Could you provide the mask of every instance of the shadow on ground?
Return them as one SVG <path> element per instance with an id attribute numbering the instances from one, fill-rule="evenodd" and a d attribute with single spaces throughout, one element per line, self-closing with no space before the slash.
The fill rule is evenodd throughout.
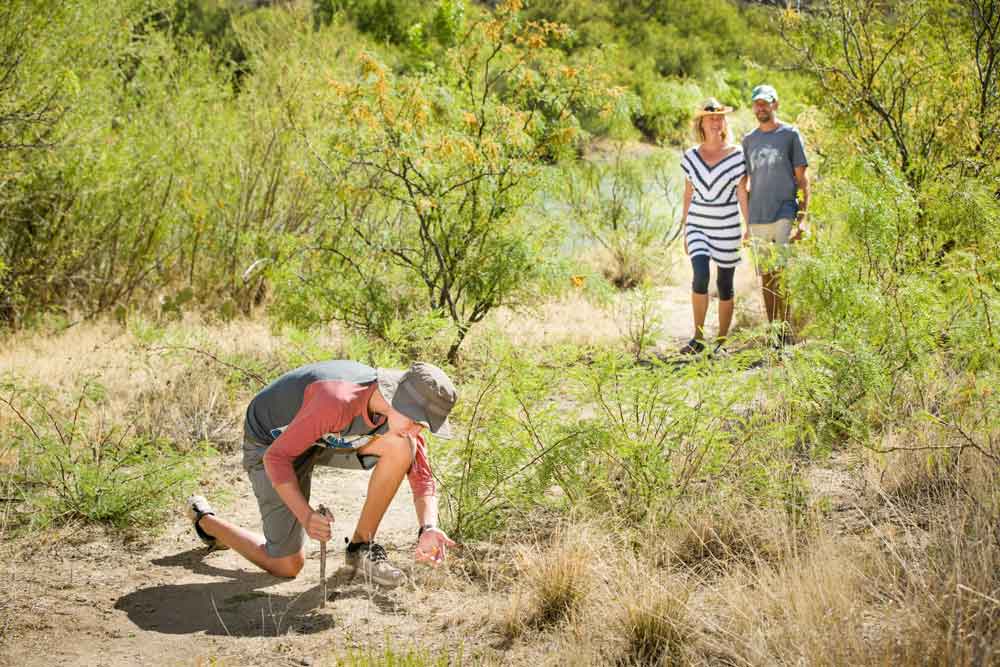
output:
<path id="1" fill-rule="evenodd" d="M 130 620 L 142 629 L 168 634 L 204 634 L 241 637 L 272 637 L 290 633 L 309 634 L 334 627 L 334 617 L 319 611 L 320 593 L 318 585 L 297 595 L 284 595 L 262 590 L 279 584 L 285 580 L 263 573 L 250 573 L 240 570 L 226 570 L 209 565 L 201 560 L 208 552 L 202 548 L 188 551 L 152 561 L 154 565 L 185 568 L 197 574 L 228 579 L 224 581 L 175 585 L 158 585 L 139 589 L 123 596 L 116 601 L 115 608 L 126 612 Z"/>
<path id="2" fill-rule="evenodd" d="M 311 634 L 334 628 L 333 607 L 320 608 L 322 592 L 319 584 L 295 595 L 283 595 L 263 590 L 287 581 L 268 574 L 222 569 L 203 562 L 204 549 L 196 549 L 152 561 L 154 565 L 185 568 L 197 574 L 228 579 L 214 582 L 149 586 L 129 593 L 116 600 L 115 609 L 126 612 L 131 621 L 141 629 L 168 634 L 203 634 L 238 637 L 271 637 L 289 634 Z M 364 597 L 374 603 L 382 613 L 403 613 L 397 601 L 364 585 L 356 579 L 349 568 L 341 568 L 328 579 L 327 594 L 330 601 Z"/>

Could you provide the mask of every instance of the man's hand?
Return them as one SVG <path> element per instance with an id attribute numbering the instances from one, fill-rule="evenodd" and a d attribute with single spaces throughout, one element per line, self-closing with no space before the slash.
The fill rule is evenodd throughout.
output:
<path id="1" fill-rule="evenodd" d="M 449 538 L 443 531 L 435 527 L 428 529 L 419 537 L 415 553 L 415 560 L 418 562 L 425 562 L 435 566 L 439 565 L 444 562 L 446 555 L 447 548 L 456 546 L 456 543 Z"/>
<path id="2" fill-rule="evenodd" d="M 804 238 L 804 234 L 807 216 L 807 212 L 804 210 L 799 210 L 793 223 L 793 228 L 790 235 L 789 240 L 790 243 L 794 243 Z"/>
<path id="3" fill-rule="evenodd" d="M 304 525 L 307 535 L 311 538 L 318 541 L 325 542 L 330 540 L 332 533 L 332 529 L 333 519 L 332 515 L 328 517 L 324 516 L 316 511 L 311 511 Z"/>

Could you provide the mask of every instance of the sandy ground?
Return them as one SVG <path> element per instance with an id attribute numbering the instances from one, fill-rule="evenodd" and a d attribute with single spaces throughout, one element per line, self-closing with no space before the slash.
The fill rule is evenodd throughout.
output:
<path id="1" fill-rule="evenodd" d="M 207 553 L 182 517 L 150 544 L 124 548 L 92 534 L 66 534 L 29 552 L 27 544 L 9 545 L 5 557 L 10 599 L 18 612 L 12 627 L 4 628 L 17 639 L 0 645 L 0 665 L 66 665 L 118 667 L 128 665 L 282 665 L 333 664 L 333 656 L 355 648 L 378 646 L 390 637 L 393 646 L 456 649 L 472 633 L 452 617 L 452 595 L 437 584 L 448 575 L 413 564 L 411 556 L 416 524 L 409 488 L 405 482 L 383 521 L 379 537 L 396 561 L 409 571 L 411 582 L 389 593 L 371 587 L 343 566 L 343 539 L 351 532 L 366 494 L 368 473 L 320 468 L 314 476 L 314 501 L 322 499 L 335 514 L 335 529 L 327 564 L 329 579 L 328 604 L 320 609 L 318 542 L 307 547 L 307 564 L 297 580 L 284 580 L 259 572 L 231 551 Z M 247 527 L 259 526 L 259 517 L 251 489 L 232 454 L 224 464 L 224 481 L 235 497 L 218 506 L 219 513 Z M 435 588 L 435 596 L 426 595 L 428 586 Z M 455 625 L 442 630 L 442 622 Z"/>
<path id="2" fill-rule="evenodd" d="M 675 350 L 688 341 L 693 332 L 690 285 L 691 281 L 691 266 L 686 258 L 678 257 L 671 270 L 671 285 L 663 290 L 661 300 L 658 305 L 664 337 L 659 346 L 665 350 Z M 757 323 L 766 319 L 759 287 L 759 279 L 755 276 L 748 252 L 743 250 L 744 259 L 737 267 L 734 277 L 734 293 L 735 304 L 732 328 L 734 332 L 743 322 Z M 715 284 L 715 268 L 713 263 L 709 290 L 710 302 L 705 324 L 707 338 L 715 337 L 718 321 L 718 294 Z M 677 347 L 669 347 L 672 340 Z"/>

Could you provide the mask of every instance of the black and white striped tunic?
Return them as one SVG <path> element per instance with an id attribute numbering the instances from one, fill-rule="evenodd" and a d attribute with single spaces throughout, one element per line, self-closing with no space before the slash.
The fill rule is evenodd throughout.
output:
<path id="1" fill-rule="evenodd" d="M 743 151 L 739 147 L 710 168 L 698 153 L 697 146 L 684 151 L 680 166 L 693 187 L 693 193 L 686 224 L 686 237 L 689 256 L 708 255 L 718 266 L 727 268 L 736 266 L 741 260 L 741 232 L 739 208 L 736 193 L 737 185 L 746 172 Z"/>

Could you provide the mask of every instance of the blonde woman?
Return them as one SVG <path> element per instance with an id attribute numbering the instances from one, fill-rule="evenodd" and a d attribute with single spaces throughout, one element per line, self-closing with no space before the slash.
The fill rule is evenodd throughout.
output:
<path id="1" fill-rule="evenodd" d="M 747 176 L 741 145 L 730 143 L 726 115 L 734 110 L 711 98 L 699 107 L 694 116 L 693 131 L 698 144 L 683 153 L 681 167 L 685 175 L 685 188 L 682 205 L 685 251 L 690 258 L 693 270 L 692 297 L 694 337 L 680 349 L 681 354 L 698 354 L 705 350 L 704 327 L 708 305 L 708 286 L 710 278 L 710 260 L 716 264 L 719 299 L 719 327 L 715 352 L 720 350 L 728 333 L 732 319 L 734 304 L 733 280 L 736 266 L 740 262 L 743 234 L 740 216 L 745 220 L 747 213 L 747 197 L 745 188 L 738 187 Z"/>

